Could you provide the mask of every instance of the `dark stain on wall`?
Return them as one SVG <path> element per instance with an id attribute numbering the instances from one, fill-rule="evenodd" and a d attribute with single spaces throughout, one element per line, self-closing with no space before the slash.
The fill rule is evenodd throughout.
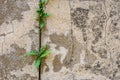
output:
<path id="1" fill-rule="evenodd" d="M 75 8 L 71 14 L 73 22 L 76 26 L 77 27 L 79 27 L 81 29 L 88 27 L 86 26 L 86 22 L 88 18 L 89 9 L 77 8 L 76 9 Z"/>
<path id="2" fill-rule="evenodd" d="M 26 0 L 0 0 L 0 25 L 5 22 L 8 23 L 14 21 L 12 20 L 16 20 L 20 21 L 23 17 L 22 12 L 29 10 L 30 10 L 29 5 L 28 5 Z"/>
<path id="3" fill-rule="evenodd" d="M 27 51 L 23 48 L 21 48 L 16 44 L 12 44 L 10 49 L 10 51 L 11 49 L 10 54 L 5 54 L 0 56 L 0 70 L 1 74 L 0 72 L 0 77 L 2 77 L 2 79 L 9 80 L 16 79 L 20 79 L 14 75 L 10 75 L 10 72 L 14 70 L 18 70 L 21 69 L 22 71 L 22 69 L 26 64 L 27 63 L 31 65 L 33 62 L 33 58 L 29 57 L 26 58 L 21 56 L 23 56 L 23 52 L 24 53 Z M 30 77 L 32 78 L 34 77 L 29 76 L 31 75 L 25 76 L 26 75 L 28 74 L 25 74 L 24 76 L 23 74 L 22 80 L 26 79 Z"/>
<path id="4" fill-rule="evenodd" d="M 68 50 L 68 52 L 64 60 L 63 59 L 63 64 L 62 62 L 63 66 L 65 66 L 67 68 L 72 68 L 74 65 L 75 64 L 79 63 L 80 59 L 80 55 L 79 57 L 81 51 L 80 48 L 81 48 L 81 44 L 76 42 L 75 37 L 73 41 L 71 38 L 71 35 L 70 34 L 67 36 L 62 35 L 64 34 L 59 35 L 55 34 L 51 34 L 53 35 L 50 35 L 51 44 L 52 43 L 57 45 L 56 49 L 59 49 L 59 47 L 66 47 L 64 48 Z"/>
<path id="5" fill-rule="evenodd" d="M 43 72 L 49 72 L 49 69 L 48 65 L 47 65 L 45 60 L 47 58 L 44 58 L 43 60 L 42 58 L 41 65 L 41 74 L 45 73 Z M 44 70 L 45 67 L 45 71 Z"/>
<path id="6" fill-rule="evenodd" d="M 101 46 L 92 46 L 91 50 L 92 50 L 93 53 L 98 54 L 101 58 L 106 59 L 108 58 L 107 54 L 108 56 L 108 51 L 105 47 Z M 104 46 L 106 46 L 105 44 Z"/>
<path id="7" fill-rule="evenodd" d="M 72 20 L 75 26 L 79 28 L 81 30 L 83 37 L 83 39 L 86 43 L 87 39 L 87 32 L 86 27 L 87 29 L 87 23 L 86 23 L 88 19 L 88 17 L 89 9 L 84 9 L 79 7 L 75 9 L 74 8 L 71 14 L 72 18 Z"/>
<path id="8" fill-rule="evenodd" d="M 111 80 L 115 80 L 111 78 L 113 78 L 113 71 L 111 69 L 112 64 L 111 66 L 111 64 L 103 65 L 105 64 L 99 61 L 97 61 L 94 65 L 94 67 L 93 65 L 91 69 L 90 69 L 92 73 L 96 74 L 96 75 L 100 74 L 110 79 Z"/>
<path id="9" fill-rule="evenodd" d="M 62 63 L 61 65 L 60 56 L 61 55 L 56 55 L 53 61 L 53 68 L 54 72 L 56 72 L 60 71 L 63 65 Z"/>
<path id="10" fill-rule="evenodd" d="M 67 49 L 71 46 L 72 42 L 70 38 L 70 36 L 64 36 L 63 34 L 57 35 L 58 34 L 54 34 L 50 35 L 50 38 L 51 42 L 57 45 L 56 49 L 58 49 L 60 47 L 65 47 Z"/>

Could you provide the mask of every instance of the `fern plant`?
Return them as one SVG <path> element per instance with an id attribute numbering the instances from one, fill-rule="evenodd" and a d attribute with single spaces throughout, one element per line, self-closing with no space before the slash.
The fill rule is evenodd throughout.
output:
<path id="1" fill-rule="evenodd" d="M 45 12 L 44 8 L 45 6 L 48 2 L 48 0 L 39 0 L 39 5 L 38 3 L 39 8 L 36 10 L 37 14 L 37 19 L 35 19 L 39 22 L 39 26 L 40 34 L 39 33 L 40 37 L 39 39 L 41 39 L 41 30 L 45 27 L 45 20 L 47 16 L 48 18 L 49 14 Z M 28 52 L 24 55 L 32 56 L 36 56 L 36 58 L 34 62 L 34 66 L 38 68 L 40 66 L 41 62 L 41 60 L 47 56 L 50 52 L 50 50 L 45 47 L 47 46 L 42 46 L 41 48 L 41 40 L 40 41 L 40 45 L 39 43 L 40 48 L 37 52 L 36 50 Z"/>
<path id="2" fill-rule="evenodd" d="M 46 4 L 48 3 L 48 0 L 39 0 L 39 5 L 38 3 L 39 8 L 36 10 L 37 14 L 37 19 L 36 19 L 39 23 L 39 45 L 38 43 L 39 47 L 39 50 L 38 51 L 36 50 L 31 51 L 26 53 L 25 55 L 30 56 L 36 56 L 36 58 L 34 62 L 34 65 L 37 69 L 39 66 L 39 79 L 37 80 L 41 80 L 41 63 L 42 59 L 46 57 L 50 52 L 49 48 L 48 50 L 46 46 L 41 46 L 41 33 L 42 35 L 41 30 L 45 27 L 45 23 L 46 17 L 50 16 L 48 15 L 50 14 L 46 13 L 44 9 Z"/>
<path id="3" fill-rule="evenodd" d="M 46 57 L 50 52 L 49 48 L 48 50 L 46 46 L 42 46 L 39 51 L 33 50 L 35 51 L 27 52 L 26 55 L 29 56 L 35 56 L 36 58 L 34 62 L 34 66 L 37 68 L 38 68 L 40 64 L 42 59 Z"/>
<path id="4" fill-rule="evenodd" d="M 45 25 L 45 18 L 49 16 L 49 14 L 44 11 L 44 8 L 45 6 L 48 2 L 48 0 L 40 0 L 39 3 L 39 7 L 36 11 L 38 15 L 37 19 L 35 19 L 39 22 L 39 26 L 41 30 Z"/>

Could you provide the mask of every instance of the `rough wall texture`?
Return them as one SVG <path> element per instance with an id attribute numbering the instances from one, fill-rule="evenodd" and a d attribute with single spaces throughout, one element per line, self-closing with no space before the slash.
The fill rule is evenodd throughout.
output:
<path id="1" fill-rule="evenodd" d="M 52 53 L 45 62 L 47 66 L 43 68 L 42 80 L 120 80 L 120 0 L 50 0 L 50 1 L 47 7 L 47 11 L 54 15 L 48 18 L 47 25 L 47 30 L 45 33 L 43 41 L 44 42 L 48 44 L 52 50 Z M 49 68 L 49 70 L 45 70 Z"/>
<path id="2" fill-rule="evenodd" d="M 37 6 L 37 0 L 36 1 L 32 0 L 0 0 L 0 80 L 38 80 L 37 77 L 38 72 L 35 70 L 32 64 L 33 64 L 33 58 L 29 57 L 23 57 L 23 55 L 24 53 L 29 51 L 33 49 L 38 49 L 38 31 L 36 27 L 35 26 L 37 25 L 35 21 L 34 22 L 35 16 L 35 10 Z"/>
<path id="3" fill-rule="evenodd" d="M 43 60 L 42 65 L 42 80 L 120 80 L 120 0 L 49 0 L 49 4 L 46 7 L 46 11 L 52 14 L 47 20 L 46 24 L 46 28 L 42 35 L 42 44 L 47 44 L 50 48 L 52 52 L 51 53 L 46 60 Z M 35 16 L 35 10 L 37 6 L 37 0 L 0 0 L 0 73 L 0 80 L 38 80 L 38 72 L 34 68 L 32 64 L 34 58 L 29 57 L 25 58 L 21 57 L 25 52 L 32 50 L 38 49 L 38 31 L 37 24 L 34 20 Z"/>

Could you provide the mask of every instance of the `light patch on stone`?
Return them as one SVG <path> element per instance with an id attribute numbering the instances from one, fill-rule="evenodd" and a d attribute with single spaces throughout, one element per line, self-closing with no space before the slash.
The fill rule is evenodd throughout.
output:
<path id="1" fill-rule="evenodd" d="M 94 74 L 90 72 L 83 71 L 79 72 L 77 75 L 77 73 L 73 74 L 75 75 L 75 80 L 110 80 L 110 79 L 105 77 L 101 75 L 97 75 L 97 76 Z"/>
<path id="2" fill-rule="evenodd" d="M 51 43 L 50 37 L 46 37 L 42 38 L 42 45 L 45 45 L 49 43 L 50 41 Z"/>
<path id="3" fill-rule="evenodd" d="M 7 35 L 8 34 L 13 33 L 13 25 L 11 24 L 8 25 L 7 23 L 3 23 L 0 27 L 0 35 L 3 34 Z"/>
<path id="4" fill-rule="evenodd" d="M 80 55 L 80 64 L 83 65 L 85 64 L 85 55 L 86 53 L 83 49 L 82 52 Z"/>
<path id="5" fill-rule="evenodd" d="M 58 54 L 60 53 L 55 49 L 56 45 L 57 44 L 52 43 L 50 44 L 49 44 L 51 51 L 52 49 L 51 53 Z"/>
<path id="6" fill-rule="evenodd" d="M 78 30 L 80 29 L 76 27 L 72 30 L 74 30 L 73 35 L 77 41 L 81 43 L 85 43 L 83 40 L 83 38 L 82 31 Z"/>
<path id="7" fill-rule="evenodd" d="M 64 34 L 66 36 L 69 32 L 71 28 L 70 29 L 71 23 L 70 18 L 71 18 L 69 14 L 70 14 L 70 9 L 69 4 L 67 0 L 59 0 L 61 1 L 57 0 L 53 0 L 55 1 L 50 0 L 48 5 L 46 7 L 46 11 L 50 13 L 51 14 L 53 14 L 48 18 L 47 19 L 47 26 L 46 26 L 48 31 L 47 32 L 48 35 L 52 35 L 54 33 L 59 34 L 57 35 Z"/>
<path id="8" fill-rule="evenodd" d="M 85 56 L 85 64 L 90 65 L 92 65 L 97 59 L 95 55 L 94 54 L 86 53 Z"/>
<path id="9" fill-rule="evenodd" d="M 0 44 L 4 42 L 4 36 L 1 36 L 0 39 Z"/>
<path id="10" fill-rule="evenodd" d="M 2 55 L 3 49 L 3 45 L 4 44 L 0 43 L 0 55 Z"/>
<path id="11" fill-rule="evenodd" d="M 27 45 L 20 45 L 24 47 L 25 47 L 27 53 L 28 52 L 31 50 L 32 40 L 33 39 L 31 39 L 27 36 L 25 36 L 19 39 L 25 43 L 27 43 Z"/>
<path id="12" fill-rule="evenodd" d="M 1 54 L 7 54 L 10 52 L 9 48 L 10 50 L 10 46 L 12 43 L 13 45 L 15 41 L 13 40 L 14 34 L 12 33 L 10 34 L 5 36 L 5 42 L 3 44 L 3 53 Z"/>
<path id="13" fill-rule="evenodd" d="M 33 25 L 34 27 L 34 23 L 33 19 L 35 16 L 34 17 L 35 13 L 34 10 L 36 9 L 34 4 L 33 1 L 29 1 L 29 3 L 28 3 L 30 6 L 29 5 L 30 9 L 31 10 L 23 12 L 22 14 L 24 19 L 23 18 L 20 22 L 16 20 L 12 21 L 12 23 L 8 25 L 4 23 L 3 22 L 4 27 L 5 25 L 10 27 L 6 28 L 8 27 L 4 28 L 5 29 L 7 30 L 3 33 L 9 33 L 11 34 L 7 34 L 5 37 L 5 43 L 3 43 L 3 54 L 7 54 L 10 48 L 10 44 L 13 44 L 14 42 L 17 43 L 20 47 L 24 47 L 28 50 L 26 51 L 30 51 L 31 49 L 31 43 L 32 45 L 31 41 L 32 42 L 30 38 L 29 40 L 27 35 L 26 35 L 30 30 L 34 28 Z M 30 15 L 27 14 L 30 13 Z M 0 32 L 2 33 L 4 32 Z M 15 30 L 12 30 L 13 29 Z"/>
<path id="14" fill-rule="evenodd" d="M 72 72 L 76 72 L 77 73 L 81 72 L 81 67 L 80 69 L 81 64 L 79 62 L 78 64 L 74 64 L 73 69 L 72 67 Z"/>
<path id="15" fill-rule="evenodd" d="M 61 47 L 58 49 L 62 52 L 58 52 L 61 54 L 61 61 L 60 59 L 61 63 L 63 63 L 63 61 L 65 58 L 68 52 L 68 51 L 66 48 L 62 47 Z"/>
<path id="16" fill-rule="evenodd" d="M 35 65 L 27 65 L 23 68 L 18 70 L 14 70 L 9 73 L 12 75 L 16 75 L 14 76 L 18 77 L 22 76 L 26 74 L 30 74 L 30 76 L 35 77 L 36 77 L 36 76 L 38 73 L 37 69 L 33 66 Z"/>
<path id="17" fill-rule="evenodd" d="M 72 8 L 81 7 L 81 8 L 89 9 L 89 3 L 90 3 L 90 1 L 83 0 L 82 2 L 81 0 L 71 0 L 70 5 L 72 5 Z M 81 1 L 81 2 L 80 2 Z M 85 1 L 85 2 L 84 2 Z"/>
<path id="18" fill-rule="evenodd" d="M 54 72 L 52 71 L 46 72 L 43 74 L 42 75 L 42 80 L 48 80 L 46 79 L 55 80 L 65 80 L 65 77 L 69 76 L 71 72 L 70 70 L 65 68 L 66 67 L 62 67 L 60 71 L 58 72 Z M 47 76 L 46 77 L 46 75 L 47 75 Z M 51 76 L 52 76 L 52 77 L 51 78 Z"/>
<path id="19" fill-rule="evenodd" d="M 57 55 L 60 54 L 61 56 L 61 60 L 60 60 L 62 64 L 63 62 L 63 61 L 65 58 L 68 52 L 68 50 L 67 49 L 63 47 L 59 47 L 59 49 L 54 48 L 56 47 L 56 44 L 51 44 L 53 43 L 49 44 L 51 52 L 53 55 Z"/>
<path id="20" fill-rule="evenodd" d="M 68 53 L 68 50 L 67 49 L 63 47 L 59 47 L 59 49 L 54 48 L 56 47 L 56 44 L 50 43 L 49 46 L 53 57 L 49 56 L 46 61 L 46 63 L 49 67 L 49 72 L 53 71 L 53 66 L 52 68 L 53 64 L 50 63 L 54 61 L 53 60 L 56 55 L 60 55 L 62 57 L 58 58 L 60 59 L 60 63 L 62 64 L 64 59 L 65 58 L 67 53 Z M 52 59 L 52 61 L 48 60 L 51 59 Z"/>

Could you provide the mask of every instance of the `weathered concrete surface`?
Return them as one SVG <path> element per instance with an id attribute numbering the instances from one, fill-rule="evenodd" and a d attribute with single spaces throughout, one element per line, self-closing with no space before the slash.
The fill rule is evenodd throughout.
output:
<path id="1" fill-rule="evenodd" d="M 47 6 L 47 11 L 53 15 L 47 19 L 47 28 L 43 35 L 43 44 L 48 44 L 52 51 L 52 54 L 45 60 L 42 77 L 42 80 L 120 80 L 120 1 L 118 0 L 50 0 L 49 4 Z M 50 69 L 48 70 L 46 72 L 46 69 Z"/>
<path id="2" fill-rule="evenodd" d="M 49 3 L 46 7 L 46 11 L 52 14 L 47 20 L 46 25 L 47 23 L 45 30 L 42 35 L 42 44 L 46 44 L 51 48 L 51 53 L 48 58 L 42 61 L 42 80 L 120 80 L 120 0 L 49 0 Z M 38 80 L 38 72 L 34 70 L 32 63 L 33 63 L 33 58 L 29 57 L 25 58 L 21 57 L 24 53 L 33 50 L 38 49 L 38 30 L 36 26 L 38 24 L 34 21 L 35 17 L 35 10 L 37 6 L 37 0 L 0 0 L 0 57 L 0 80 Z"/>
<path id="3" fill-rule="evenodd" d="M 30 0 L 32 1 L 26 0 L 0 0 L 0 80 L 38 80 L 38 74 L 37 69 L 36 71 L 33 65 L 32 66 L 33 62 L 33 58 L 29 57 L 23 57 L 23 55 L 24 53 L 29 51 L 33 49 L 38 49 L 38 30 L 35 26 L 37 25 L 35 21 L 36 13 L 35 15 L 35 10 L 37 7 L 37 0 Z"/>

